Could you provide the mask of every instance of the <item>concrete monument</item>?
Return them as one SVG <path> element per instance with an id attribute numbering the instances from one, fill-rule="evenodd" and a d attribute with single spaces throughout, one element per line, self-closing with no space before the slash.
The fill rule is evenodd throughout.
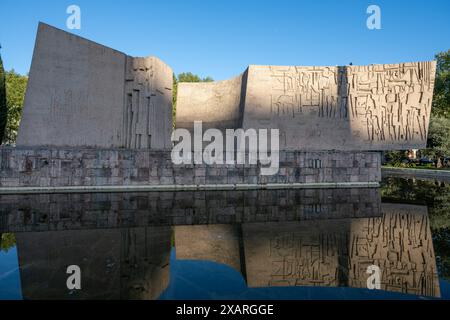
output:
<path id="1" fill-rule="evenodd" d="M 360 66 L 326 67 L 280 66 L 249 66 L 243 74 L 231 80 L 208 83 L 180 83 L 178 89 L 176 126 L 182 128 L 192 129 L 193 121 L 202 120 L 206 127 L 256 129 L 274 128 L 280 130 L 280 149 L 292 150 L 316 151 L 325 150 L 387 150 L 421 148 L 425 147 L 432 101 L 436 62 L 424 62 Z"/>
<path id="2" fill-rule="evenodd" d="M 172 69 L 156 57 L 136 58 L 42 23 L 40 23 L 38 29 L 25 100 L 24 108 L 16 145 L 29 147 L 38 146 L 115 148 L 119 147 L 135 149 L 167 149 L 171 147 L 170 137 L 172 128 Z"/>
<path id="3" fill-rule="evenodd" d="M 173 70 L 156 57 L 135 58 L 40 22 L 16 147 L 0 147 L 0 189 L 34 187 L 47 191 L 57 188 L 76 187 L 86 190 L 96 186 L 149 185 L 177 188 L 189 185 L 200 189 L 214 185 L 243 185 L 257 189 L 271 183 L 284 187 L 307 183 L 318 184 L 322 187 L 334 187 L 338 184 L 355 187 L 377 186 L 381 178 L 381 150 L 423 149 L 426 144 L 436 68 L 436 61 L 379 65 L 330 67 L 268 66 L 249 66 L 245 72 L 233 79 L 208 83 L 178 83 L 176 127 L 193 130 L 195 120 L 203 121 L 203 129 L 216 128 L 223 132 L 227 129 L 278 129 L 280 150 L 275 173 L 265 176 L 261 164 L 235 165 L 174 163 L 171 158 L 172 106 Z"/>

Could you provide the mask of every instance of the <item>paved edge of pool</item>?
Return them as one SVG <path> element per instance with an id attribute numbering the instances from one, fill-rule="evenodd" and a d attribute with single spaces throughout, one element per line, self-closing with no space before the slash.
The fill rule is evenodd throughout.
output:
<path id="1" fill-rule="evenodd" d="M 216 190 L 258 190 L 281 189 L 317 189 L 321 188 L 325 189 L 340 188 L 376 188 L 381 185 L 377 182 L 342 182 L 338 183 L 289 183 L 259 184 L 212 184 L 190 185 L 134 185 L 112 186 L 77 186 L 55 187 L 0 187 L 0 194 L 22 194 L 45 193 L 89 193 L 112 192 L 139 192 L 162 191 L 193 191 Z"/>
<path id="2" fill-rule="evenodd" d="M 430 179 L 443 180 L 450 180 L 450 170 L 443 170 L 421 169 L 404 168 L 390 167 L 382 167 L 381 172 L 383 177 L 391 176 L 392 177 L 410 177 Z"/>

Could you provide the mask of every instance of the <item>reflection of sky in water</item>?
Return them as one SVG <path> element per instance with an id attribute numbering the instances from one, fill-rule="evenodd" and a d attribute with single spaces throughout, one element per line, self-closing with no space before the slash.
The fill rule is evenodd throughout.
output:
<path id="1" fill-rule="evenodd" d="M 22 297 L 20 281 L 20 274 L 18 264 L 17 248 L 13 247 L 6 252 L 0 250 L 0 299 L 10 299 L 8 300 L 17 299 L 21 299 Z"/>
<path id="2" fill-rule="evenodd" d="M 413 188 L 403 179 L 384 188 L 383 202 L 378 189 L 338 190 L 303 190 L 250 192 L 164 193 L 65 195 L 41 196 L 5 197 L 2 204 L 7 214 L 12 214 L 0 232 L 16 231 L 17 246 L 0 252 L 0 299 L 74 299 L 78 298 L 194 299 L 433 299 L 434 295 L 450 300 L 450 284 L 448 280 L 448 233 L 431 231 L 430 227 L 437 218 L 445 219 L 446 212 L 436 211 L 436 195 L 446 193 L 442 186 L 422 185 Z M 82 267 L 82 289 L 74 295 L 65 286 L 67 265 L 76 263 Z M 383 291 L 366 289 L 367 263 L 381 265 Z M 48 215 L 52 202 L 58 210 Z M 419 200 L 420 204 L 408 205 L 409 200 Z M 413 196 L 404 194 L 413 190 Z M 438 268 L 442 279 L 437 277 Z"/>
<path id="3" fill-rule="evenodd" d="M 430 298 L 412 295 L 376 290 L 340 287 L 282 287 L 248 288 L 241 274 L 234 269 L 226 265 L 210 261 L 188 260 L 176 260 L 175 251 L 173 248 L 170 259 L 170 282 L 168 287 L 161 295 L 159 299 L 246 299 L 338 299 L 402 299 L 413 300 Z M 12 247 L 8 252 L 0 251 L 0 299 L 18 299 L 22 298 L 17 252 L 16 247 Z M 442 299 L 450 299 L 450 283 L 441 279 L 440 284 Z"/>
<path id="4" fill-rule="evenodd" d="M 384 291 L 342 287 L 282 287 L 248 288 L 241 274 L 229 266 L 209 261 L 181 260 L 175 260 L 175 250 L 171 250 L 170 271 L 171 276 L 169 285 L 165 291 L 161 294 L 160 299 L 197 299 L 201 300 L 214 299 L 256 299 L 279 299 L 283 300 L 298 299 L 402 299 L 408 300 L 423 299 L 431 299 L 433 298 Z M 443 299 L 450 299 L 450 283 L 441 279 L 440 284 L 441 294 Z"/>

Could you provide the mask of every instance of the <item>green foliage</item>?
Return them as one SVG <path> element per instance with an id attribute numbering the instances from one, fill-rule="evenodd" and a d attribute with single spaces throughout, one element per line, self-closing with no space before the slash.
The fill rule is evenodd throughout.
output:
<path id="1" fill-rule="evenodd" d="M 17 73 L 13 70 L 6 72 L 6 96 L 8 113 L 8 117 L 7 121 L 4 141 L 7 143 L 14 143 L 16 139 L 23 107 L 24 100 L 28 77 L 21 75 Z"/>
<path id="2" fill-rule="evenodd" d="M 450 235 L 450 229 L 440 229 L 440 230 L 433 232 L 433 244 L 436 257 L 436 261 L 439 273 L 442 277 L 448 280 L 450 279 L 450 247 L 449 243 Z"/>
<path id="3" fill-rule="evenodd" d="M 435 57 L 437 61 L 437 66 L 435 86 L 433 100 L 432 113 L 436 116 L 450 118 L 450 50 L 444 52 L 438 53 Z"/>
<path id="4" fill-rule="evenodd" d="M 3 140 L 5 135 L 5 131 L 7 123 L 8 114 L 8 110 L 6 98 L 6 93 L 5 74 L 3 66 L 1 55 L 0 56 L 0 144 L 1 144 Z"/>
<path id="5" fill-rule="evenodd" d="M 215 81 L 210 77 L 208 76 L 204 78 L 201 78 L 200 76 L 190 73 L 192 72 L 188 72 L 186 73 L 180 73 L 177 78 L 174 73 L 173 78 L 173 126 L 175 129 L 176 117 L 176 113 L 177 91 L 177 87 L 179 82 L 210 82 Z"/>
<path id="6" fill-rule="evenodd" d="M 397 178 L 388 178 L 383 180 L 381 191 L 383 201 L 405 202 L 414 203 L 428 206 L 430 218 L 431 227 L 433 231 L 444 229 L 450 229 L 450 184 L 428 180 L 409 179 Z"/>
<path id="7" fill-rule="evenodd" d="M 431 116 L 430 121 L 427 145 L 427 147 L 432 150 L 427 150 L 426 154 L 427 153 L 437 157 L 450 156 L 450 118 L 447 118 L 439 116 Z"/>
<path id="8" fill-rule="evenodd" d="M 0 234 L 1 235 L 0 242 L 0 251 L 8 252 L 8 251 L 16 245 L 16 239 L 14 234 L 12 233 L 3 233 L 5 234 Z"/>
<path id="9" fill-rule="evenodd" d="M 172 122 L 173 128 L 175 128 L 176 122 L 176 110 L 177 94 L 177 90 L 178 82 L 177 78 L 174 73 L 173 76 L 173 85 L 172 100 L 173 106 L 172 113 L 173 117 Z"/>
<path id="10" fill-rule="evenodd" d="M 388 151 L 384 153 L 384 154 L 386 162 L 391 166 L 401 166 L 405 159 L 406 160 L 408 159 L 405 151 Z"/>
<path id="11" fill-rule="evenodd" d="M 430 120 L 427 145 L 427 149 L 423 153 L 436 158 L 440 158 L 450 155 L 450 50 L 439 53 L 435 56 L 437 63 L 436 78 L 433 99 L 432 114 Z"/>
<path id="12" fill-rule="evenodd" d="M 190 73 L 192 72 L 188 72 L 186 73 L 180 73 L 178 76 L 178 82 L 212 82 L 213 80 L 212 78 L 208 76 L 204 78 L 201 78 L 197 75 Z"/>
<path id="13" fill-rule="evenodd" d="M 383 179 L 381 193 L 383 202 L 415 203 L 419 205 L 426 205 L 428 209 L 428 213 L 433 240 L 433 244 L 440 276 L 446 279 L 450 279 L 450 248 L 449 244 L 450 234 L 450 184 L 442 182 L 412 179 L 394 178 Z"/>

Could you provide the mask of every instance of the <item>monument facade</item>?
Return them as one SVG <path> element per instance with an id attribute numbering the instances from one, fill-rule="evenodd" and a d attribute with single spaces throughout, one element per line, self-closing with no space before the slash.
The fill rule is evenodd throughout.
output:
<path id="1" fill-rule="evenodd" d="M 78 147 L 149 149 L 171 149 L 170 137 L 172 129 L 172 69 L 156 57 L 136 58 L 42 23 L 39 23 L 38 31 L 25 99 L 24 108 L 16 145 L 26 147 L 46 146 L 55 147 Z"/>
<path id="2" fill-rule="evenodd" d="M 245 72 L 237 78 L 214 83 L 180 83 L 178 87 L 177 114 L 177 127 L 192 129 L 192 123 L 196 120 L 202 120 L 207 127 L 255 129 L 280 129 L 280 149 L 310 151 L 333 150 L 345 151 L 418 149 L 425 148 L 432 102 L 436 62 L 424 62 L 360 66 L 326 67 L 280 66 L 249 66 Z"/>
<path id="3" fill-rule="evenodd" d="M 318 183 L 322 187 L 334 187 L 338 184 L 355 187 L 377 186 L 381 178 L 381 151 L 424 148 L 426 144 L 436 68 L 436 61 L 378 65 L 330 67 L 272 66 L 250 66 L 241 75 L 229 80 L 206 83 L 179 83 L 177 93 L 176 128 L 193 130 L 195 121 L 202 121 L 204 131 L 212 127 L 226 133 L 226 129 L 278 129 L 280 153 L 276 174 L 263 175 L 261 164 L 238 164 L 174 163 L 171 157 L 173 74 L 172 69 L 156 57 L 136 58 L 50 26 L 40 22 L 37 36 L 16 147 L 0 147 L 0 188 L 38 187 L 48 191 L 63 187 L 170 185 L 175 188 L 226 185 L 265 188 L 269 183 L 290 188 L 293 184 Z"/>

